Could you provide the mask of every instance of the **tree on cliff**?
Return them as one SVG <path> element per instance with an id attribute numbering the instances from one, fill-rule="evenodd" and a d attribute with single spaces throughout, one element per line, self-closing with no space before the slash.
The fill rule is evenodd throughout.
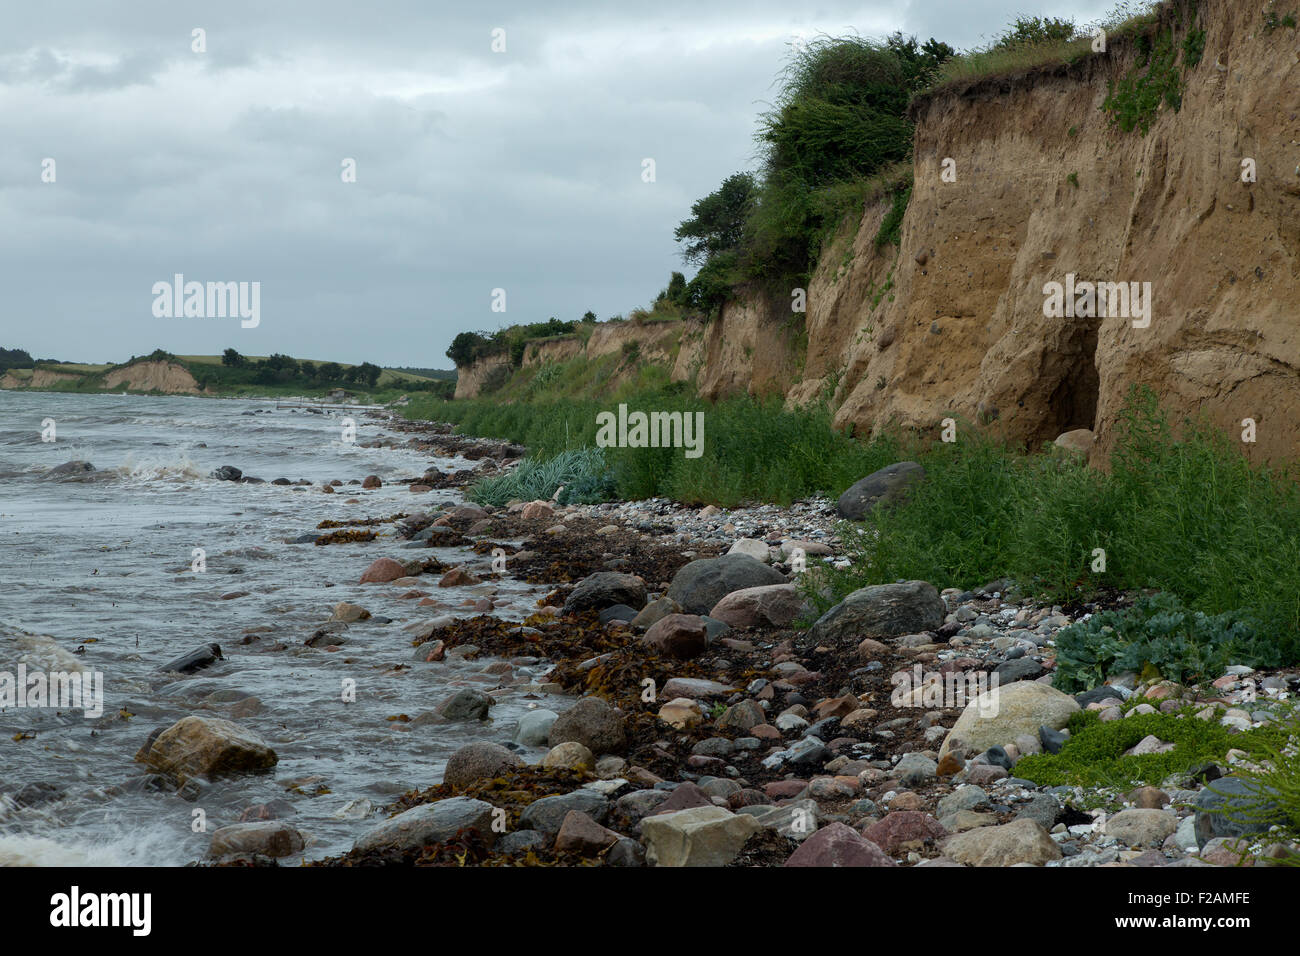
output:
<path id="1" fill-rule="evenodd" d="M 677 243 L 685 242 L 681 255 L 685 261 L 701 265 L 720 252 L 738 247 L 743 237 L 744 225 L 756 202 L 757 184 L 753 175 L 747 172 L 739 172 L 727 177 L 716 191 L 695 202 L 692 207 L 692 217 L 682 222 L 674 232 Z"/>
<path id="2" fill-rule="evenodd" d="M 246 358 L 232 348 L 228 348 L 224 350 L 222 357 L 222 365 L 228 367 L 243 367 L 246 363 Z"/>

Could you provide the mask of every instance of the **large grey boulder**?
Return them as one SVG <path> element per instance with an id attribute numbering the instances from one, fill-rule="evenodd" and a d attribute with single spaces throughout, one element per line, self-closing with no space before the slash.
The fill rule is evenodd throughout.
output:
<path id="1" fill-rule="evenodd" d="M 723 597 L 733 592 L 749 588 L 787 583 L 785 576 L 773 568 L 747 555 L 736 553 L 713 558 L 694 560 L 682 567 L 673 578 L 666 596 L 675 601 L 689 614 L 708 615 Z"/>
<path id="2" fill-rule="evenodd" d="M 1287 823 L 1287 816 L 1272 795 L 1259 784 L 1241 777 L 1229 776 L 1208 782 L 1195 798 L 1195 833 L 1198 846 L 1203 848 L 1209 840 L 1222 837 L 1234 838 L 1267 832 L 1272 825 Z"/>
<path id="3" fill-rule="evenodd" d="M 446 841 L 454 837 L 461 829 L 474 828 L 490 846 L 499 835 L 493 830 L 493 806 L 487 802 L 462 796 L 450 798 L 418 806 L 388 819 L 361 836 L 353 847 L 359 851 L 388 848 L 411 849 Z"/>
<path id="4" fill-rule="evenodd" d="M 924 478 L 925 472 L 921 465 L 915 462 L 905 461 L 887 466 L 858 481 L 841 495 L 837 503 L 837 511 L 843 518 L 859 521 L 879 506 L 896 504 L 904 501 L 910 486 Z"/>
<path id="5" fill-rule="evenodd" d="M 581 580 L 566 601 L 563 610 L 566 615 L 588 610 L 600 610 L 621 604 L 638 610 L 645 605 L 647 593 L 645 582 L 638 576 L 616 572 L 597 572 Z"/>
<path id="6" fill-rule="evenodd" d="M 810 637 L 818 641 L 842 644 L 858 644 L 865 638 L 891 637 L 937 629 L 942 625 L 947 609 L 933 585 L 923 581 L 909 581 L 904 583 L 872 586 L 851 593 L 840 603 L 823 614 L 810 630 Z"/>

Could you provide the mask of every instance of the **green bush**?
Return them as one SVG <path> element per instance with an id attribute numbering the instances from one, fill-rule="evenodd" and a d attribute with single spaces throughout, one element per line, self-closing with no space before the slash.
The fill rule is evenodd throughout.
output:
<path id="1" fill-rule="evenodd" d="M 938 443 L 915 454 L 928 476 L 913 488 L 905 506 L 873 513 L 868 524 L 844 526 L 844 549 L 853 566 L 834 576 L 835 594 L 899 579 L 925 579 L 940 586 L 973 587 L 1009 574 L 1029 593 L 1056 602 L 1077 601 L 1101 588 L 1167 590 L 1192 609 L 1210 614 L 1250 609 L 1268 626 L 1288 635 L 1300 632 L 1300 489 L 1285 471 L 1251 464 L 1225 435 L 1201 422 L 1188 422 L 1177 439 L 1150 390 L 1134 388 L 1121 412 L 1109 474 L 1057 455 L 1027 455 L 979 429 L 963 425 L 955 443 Z M 1097 549 L 1103 549 L 1105 563 L 1094 570 Z"/>
<path id="2" fill-rule="evenodd" d="M 600 449 L 589 448 L 563 452 L 546 459 L 526 458 L 505 474 L 479 481 L 468 490 L 467 497 L 480 504 L 499 507 L 515 499 L 526 501 L 551 498 L 559 487 L 599 477 L 605 472 L 606 464 Z"/>

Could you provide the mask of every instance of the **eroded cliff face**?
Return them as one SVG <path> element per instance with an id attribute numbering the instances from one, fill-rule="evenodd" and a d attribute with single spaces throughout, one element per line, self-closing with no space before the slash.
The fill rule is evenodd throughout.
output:
<path id="1" fill-rule="evenodd" d="M 1294 458 L 1300 427 L 1300 262 L 1300 62 L 1293 30 L 1264 34 L 1258 5 L 1212 0 L 1201 5 L 1199 26 L 1206 30 L 1204 59 L 1188 73 L 1181 112 L 1163 112 L 1145 137 L 1111 128 L 1100 108 L 1108 87 L 1134 64 L 1132 47 L 1092 57 L 1075 67 L 1013 83 L 988 83 L 918 104 L 915 185 L 893 271 L 892 300 L 873 310 L 847 302 L 858 321 L 844 349 L 839 424 L 878 427 L 891 420 L 930 429 L 947 413 L 994 415 L 1009 436 L 1035 444 L 1074 428 L 1093 427 L 1103 458 L 1112 444 L 1117 416 L 1131 382 L 1149 384 L 1178 419 L 1203 407 L 1215 424 L 1238 434 L 1246 417 L 1259 423 L 1255 457 Z M 1044 315 L 1045 283 L 1066 281 L 1067 273 L 1088 281 L 1151 283 L 1150 326 L 1139 328 L 1132 317 L 1050 318 Z M 956 183 L 942 182 L 941 163 L 955 159 Z M 1254 160 L 1257 182 L 1241 181 L 1245 159 Z M 879 276 L 880 265 L 869 258 L 852 269 Z M 810 315 L 810 341 L 818 340 L 818 326 Z M 831 298 L 853 298 L 851 285 Z"/>
<path id="2" fill-rule="evenodd" d="M 726 305 L 712 323 L 682 323 L 672 378 L 693 379 L 703 396 L 780 393 L 795 404 L 830 395 L 837 425 L 863 435 L 891 424 L 936 433 L 945 417 L 992 421 L 1009 437 L 1035 447 L 1075 428 L 1095 429 L 1094 462 L 1103 463 L 1113 446 L 1117 418 L 1131 384 L 1151 386 L 1176 422 L 1203 409 L 1215 425 L 1237 435 L 1248 417 L 1258 425 L 1251 458 L 1294 459 L 1300 434 L 1300 60 L 1294 29 L 1265 30 L 1259 5 L 1229 0 L 1203 0 L 1197 7 L 1196 28 L 1205 30 L 1204 58 L 1185 74 L 1181 110 L 1164 109 L 1145 136 L 1113 127 L 1101 108 L 1109 87 L 1132 69 L 1138 54 L 1132 41 L 1113 41 L 1108 51 L 1065 66 L 948 89 L 916 103 L 915 183 L 898 244 L 877 249 L 874 240 L 888 204 L 872 204 L 828 245 L 809 284 L 803 327 L 792 321 L 789 294 L 750 294 Z M 1149 325 L 1138 314 L 1069 318 L 1044 315 L 1045 284 L 1068 281 L 1151 284 Z M 1185 35 L 1183 12 L 1171 11 L 1180 45 Z M 1253 160 L 1255 182 L 1243 182 L 1243 160 Z M 558 344 L 550 358 L 583 354 Z M 956 181 L 941 176 L 947 158 Z"/>
<path id="3" fill-rule="evenodd" d="M 137 363 L 108 373 L 104 380 L 104 387 L 111 389 L 122 387 L 138 391 L 156 391 L 171 394 L 200 394 L 197 381 L 183 366 L 163 361 L 146 361 Z"/>

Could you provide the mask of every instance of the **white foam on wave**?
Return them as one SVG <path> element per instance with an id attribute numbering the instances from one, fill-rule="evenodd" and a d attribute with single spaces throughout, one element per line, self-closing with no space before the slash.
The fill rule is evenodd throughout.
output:
<path id="1" fill-rule="evenodd" d="M 181 865 L 189 860 L 178 845 L 177 834 L 169 828 L 156 824 L 147 828 L 137 829 L 107 837 L 79 839 L 75 831 L 63 830 L 59 839 L 26 834 L 0 834 L 0 867 L 112 867 L 158 865 Z"/>
<path id="2" fill-rule="evenodd" d="M 129 453 L 117 470 L 123 477 L 143 481 L 185 481 L 202 478 L 203 474 L 195 463 L 184 453 L 177 456 L 167 457 L 137 456 L 133 453 Z"/>

